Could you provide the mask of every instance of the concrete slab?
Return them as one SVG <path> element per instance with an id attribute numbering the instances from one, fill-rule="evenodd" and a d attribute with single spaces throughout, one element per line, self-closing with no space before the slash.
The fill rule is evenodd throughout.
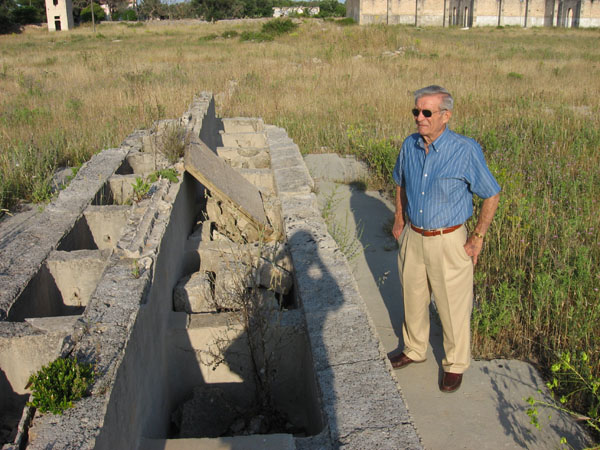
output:
<path id="1" fill-rule="evenodd" d="M 538 408 L 542 426 L 539 431 L 530 423 L 526 411 L 528 406 L 524 399 L 531 395 L 549 400 L 547 393 L 540 395 L 538 389 L 546 392 L 544 381 L 531 365 L 520 361 L 495 360 L 489 361 L 473 361 L 472 366 L 466 373 L 461 389 L 453 394 L 442 394 L 437 387 L 441 376 L 441 360 L 443 356 L 442 333 L 439 323 L 432 317 L 430 345 L 427 362 L 392 372 L 402 392 L 425 447 L 430 450 L 455 449 L 490 449 L 508 448 L 549 449 L 560 448 L 560 440 L 563 435 L 574 449 L 585 448 L 587 437 L 580 427 L 567 415 L 550 409 Z M 393 218 L 393 204 L 375 192 L 364 192 L 344 185 L 322 182 L 318 184 L 320 202 L 335 189 L 337 199 L 335 216 L 354 233 L 358 224 L 363 224 L 360 242 L 364 250 L 353 264 L 354 276 L 383 346 L 388 353 L 400 350 L 403 315 L 401 288 L 397 271 L 397 253 L 395 243 L 383 229 L 383 225 Z"/>
<path id="2" fill-rule="evenodd" d="M 221 133 L 221 137 L 224 147 L 262 147 L 266 146 L 266 138 L 263 132 L 238 132 L 234 133 L 230 132 Z"/>
<path id="3" fill-rule="evenodd" d="M 167 440 L 155 439 L 144 439 L 140 445 L 139 450 L 222 450 L 253 449 L 274 450 L 292 450 L 296 449 L 293 436 L 288 434 L 273 434 L 271 435 L 257 435 L 219 438 L 213 439 L 209 438 L 193 439 L 171 439 Z"/>
<path id="4" fill-rule="evenodd" d="M 270 230 L 260 194 L 257 188 L 250 183 L 211 151 L 200 139 L 192 139 L 186 151 L 185 160 L 185 169 L 211 191 L 212 194 L 237 206 L 244 216 L 258 227 Z"/>

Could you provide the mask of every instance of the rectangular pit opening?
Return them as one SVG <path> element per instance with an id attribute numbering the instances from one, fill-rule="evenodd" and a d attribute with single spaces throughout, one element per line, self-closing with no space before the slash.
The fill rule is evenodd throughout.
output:
<path id="1" fill-rule="evenodd" d="M 99 205 L 103 206 L 108 205 L 129 205 L 133 202 L 135 190 L 134 189 L 138 177 L 144 179 L 140 175 L 130 174 L 116 175 L 111 176 L 97 194 L 92 202 L 92 205 Z"/>
<path id="2" fill-rule="evenodd" d="M 269 335 L 272 343 L 266 347 L 273 352 L 273 357 L 269 359 L 267 369 L 272 374 L 267 381 L 259 382 L 255 372 L 264 369 L 253 365 L 246 334 L 236 324 L 235 313 L 192 315 L 188 327 L 172 330 L 169 342 L 169 385 L 171 412 L 171 433 L 164 439 L 209 438 L 255 434 L 289 434 L 298 437 L 316 436 L 323 428 L 323 419 L 319 405 L 313 365 L 300 310 L 281 312 L 279 322 Z M 261 403 L 256 387 L 263 383 L 263 396 L 267 390 L 273 402 L 263 402 L 274 406 L 274 410 L 264 411 L 253 407 Z M 223 360 L 215 364 L 210 364 L 210 359 L 218 347 L 222 352 Z"/>
<path id="3" fill-rule="evenodd" d="M 23 321 L 27 318 L 59 316 L 77 315 L 83 313 L 85 306 L 78 306 L 66 305 L 52 275 L 47 267 L 44 263 L 38 272 L 30 281 L 26 287 L 13 304 L 8 313 L 8 320 L 12 322 L 18 322 Z"/>

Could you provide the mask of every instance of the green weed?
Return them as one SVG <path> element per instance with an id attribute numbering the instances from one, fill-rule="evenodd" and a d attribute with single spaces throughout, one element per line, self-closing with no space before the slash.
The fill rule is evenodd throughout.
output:
<path id="1" fill-rule="evenodd" d="M 43 367 L 37 373 L 30 376 L 28 383 L 32 390 L 32 401 L 28 404 L 38 409 L 41 413 L 49 412 L 56 414 L 61 414 L 67 409 L 73 407 L 73 402 L 79 400 L 85 395 L 89 385 L 93 382 L 94 376 L 93 366 L 91 364 L 81 363 L 72 358 L 59 358 L 48 365 Z"/>

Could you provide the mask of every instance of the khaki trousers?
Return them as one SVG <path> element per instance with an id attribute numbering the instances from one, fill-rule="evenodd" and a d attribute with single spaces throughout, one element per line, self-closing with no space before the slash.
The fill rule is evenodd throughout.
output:
<path id="1" fill-rule="evenodd" d="M 400 279 L 402 284 L 405 316 L 403 325 L 404 353 L 413 360 L 420 361 L 426 359 L 430 328 L 429 315 L 429 306 L 432 292 L 443 329 L 443 343 L 445 354 L 442 364 L 445 372 L 462 373 L 470 366 L 470 319 L 473 302 L 473 268 L 472 259 L 465 253 L 464 246 L 467 239 L 467 232 L 464 226 L 450 233 L 437 236 L 425 237 L 411 229 L 409 223 L 405 228 L 400 239 L 399 264 Z"/>

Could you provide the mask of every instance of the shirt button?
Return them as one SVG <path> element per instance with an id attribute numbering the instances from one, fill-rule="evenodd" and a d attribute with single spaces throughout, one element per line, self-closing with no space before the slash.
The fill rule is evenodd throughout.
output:
<path id="1" fill-rule="evenodd" d="M 424 175 L 426 178 L 428 176 L 426 172 Z"/>
<path id="2" fill-rule="evenodd" d="M 425 192 L 422 192 L 422 195 L 425 195 Z"/>
<path id="3" fill-rule="evenodd" d="M 423 210 L 418 211 L 421 213 L 423 213 Z"/>

